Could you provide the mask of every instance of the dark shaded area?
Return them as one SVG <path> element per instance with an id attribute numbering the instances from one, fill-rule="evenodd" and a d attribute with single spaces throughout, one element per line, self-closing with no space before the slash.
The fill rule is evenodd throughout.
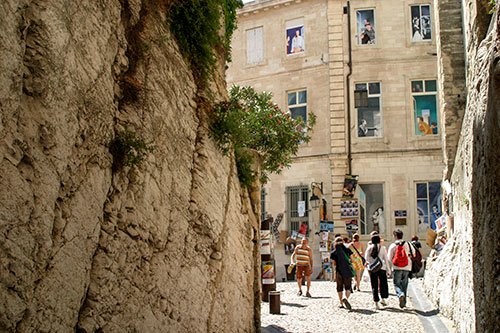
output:
<path id="1" fill-rule="evenodd" d="M 497 332 L 500 325 L 500 306 L 498 301 L 500 297 L 500 290 L 498 286 L 500 282 L 500 230 L 497 223 L 497 216 L 500 209 L 500 104 L 500 55 L 496 47 L 490 61 L 490 76 L 487 107 L 485 113 L 477 112 L 473 127 L 474 137 L 473 142 L 472 173 L 472 183 L 471 200 L 473 216 L 473 274 L 476 321 L 476 332 Z M 498 39 L 498 31 L 495 39 Z"/>

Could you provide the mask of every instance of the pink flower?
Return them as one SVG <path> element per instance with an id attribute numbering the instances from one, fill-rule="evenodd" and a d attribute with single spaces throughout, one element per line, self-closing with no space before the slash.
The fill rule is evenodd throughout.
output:
<path id="1" fill-rule="evenodd" d="M 267 131 L 268 130 L 264 129 L 264 133 L 267 133 Z"/>
<path id="2" fill-rule="evenodd" d="M 270 118 L 272 118 L 272 115 L 267 116 Z"/>
<path id="3" fill-rule="evenodd" d="M 274 106 L 274 107 L 277 111 L 278 107 L 278 106 Z"/>
<path id="4" fill-rule="evenodd" d="M 279 120 L 276 122 L 279 124 L 282 122 Z"/>

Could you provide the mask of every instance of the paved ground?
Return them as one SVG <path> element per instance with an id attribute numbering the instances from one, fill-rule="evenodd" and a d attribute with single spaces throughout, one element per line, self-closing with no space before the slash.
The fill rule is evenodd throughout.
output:
<path id="1" fill-rule="evenodd" d="M 371 289 L 368 283 L 362 283 L 361 292 L 355 292 L 349 299 L 352 306 L 352 310 L 338 308 L 339 302 L 334 282 L 326 281 L 312 281 L 311 290 L 312 298 L 307 298 L 303 296 L 297 296 L 298 287 L 296 282 L 283 282 L 277 283 L 276 291 L 281 291 L 281 315 L 269 314 L 269 303 L 262 303 L 261 310 L 261 324 L 263 333 L 288 332 L 311 332 L 315 333 L 330 332 L 419 332 L 451 332 L 448 322 L 445 326 L 438 315 L 438 311 L 432 308 L 422 293 L 419 280 L 413 280 L 410 284 L 409 290 L 411 297 L 408 298 L 407 308 L 403 310 L 399 308 L 399 302 L 395 294 L 392 279 L 389 281 L 390 293 L 388 305 L 380 310 L 376 309 L 373 303 Z M 307 289 L 303 285 L 303 293 Z"/>

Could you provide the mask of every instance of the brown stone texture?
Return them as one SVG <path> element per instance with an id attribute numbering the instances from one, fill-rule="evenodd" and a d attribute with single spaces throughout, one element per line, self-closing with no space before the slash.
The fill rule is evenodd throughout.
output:
<path id="1" fill-rule="evenodd" d="M 454 234 L 440 255 L 428 261 L 425 279 L 425 284 L 428 294 L 439 306 L 442 313 L 452 318 L 459 332 L 497 332 L 500 324 L 499 313 L 500 264 L 498 259 L 500 252 L 500 233 L 497 221 L 500 208 L 500 135 L 500 69 L 498 5 L 493 15 L 488 15 L 487 1 L 464 1 L 464 33 L 466 37 L 467 83 L 467 103 L 450 180 L 452 187 L 450 211 L 454 214 Z"/>
<path id="2" fill-rule="evenodd" d="M 248 193 L 240 188 L 233 158 L 223 157 L 207 134 L 206 112 L 212 102 L 227 97 L 221 74 L 212 88 L 211 103 L 203 97 L 167 29 L 164 8 L 149 0 L 100 1 L 36 0 L 4 0 L 0 5 L 0 234 L 0 331 L 39 332 L 223 332 L 251 332 L 259 325 L 259 205 L 251 202 Z M 154 147 L 139 166 L 114 168 L 109 148 L 114 137 L 126 129 Z"/>

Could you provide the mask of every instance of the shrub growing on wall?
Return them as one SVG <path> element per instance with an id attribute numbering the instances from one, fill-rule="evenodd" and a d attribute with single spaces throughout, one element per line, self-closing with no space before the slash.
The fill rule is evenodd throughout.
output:
<path id="1" fill-rule="evenodd" d="M 167 10 L 167 21 L 169 28 L 177 43 L 181 52 L 190 66 L 190 68 L 198 82 L 203 84 L 210 79 L 214 72 L 217 62 L 217 56 L 216 51 L 223 56 L 228 61 L 230 61 L 230 47 L 231 37 L 236 27 L 236 9 L 243 7 L 241 0 L 173 0 L 169 2 Z"/>
<path id="2" fill-rule="evenodd" d="M 230 101 L 217 104 L 210 118 L 210 127 L 211 135 L 217 143 L 222 152 L 226 154 L 234 149 L 240 182 L 247 187 L 256 177 L 250 167 L 252 158 L 244 148 L 255 149 L 263 159 L 261 182 L 266 182 L 270 173 L 280 173 L 285 167 L 289 167 L 292 161 L 292 156 L 296 155 L 301 144 L 310 140 L 310 132 L 316 120 L 315 115 L 309 112 L 307 125 L 302 118 L 295 119 L 291 117 L 290 113 L 282 111 L 272 100 L 272 94 L 268 92 L 257 93 L 252 87 L 246 87 L 232 86 L 230 90 Z"/>

